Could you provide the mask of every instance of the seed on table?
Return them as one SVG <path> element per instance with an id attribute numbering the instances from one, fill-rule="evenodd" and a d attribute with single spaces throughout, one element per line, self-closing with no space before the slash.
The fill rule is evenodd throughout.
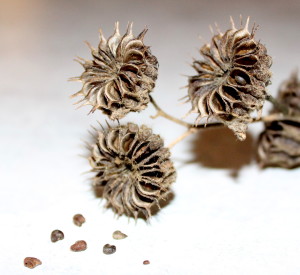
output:
<path id="1" fill-rule="evenodd" d="M 142 264 L 146 265 L 150 264 L 150 261 L 148 260 L 146 260 L 142 262 L 144 263 Z"/>
<path id="2" fill-rule="evenodd" d="M 74 214 L 73 220 L 74 224 L 80 227 L 81 227 L 83 223 L 85 223 L 86 220 L 85 219 L 83 215 L 81 214 L 76 214 L 75 216 Z"/>
<path id="3" fill-rule="evenodd" d="M 87 243 L 83 240 L 78 240 L 80 241 L 76 241 L 70 248 L 72 251 L 77 252 L 83 251 L 87 249 Z"/>
<path id="4" fill-rule="evenodd" d="M 114 232 L 113 233 L 113 238 L 117 240 L 120 240 L 125 238 L 128 237 L 127 235 L 118 230 Z"/>
<path id="5" fill-rule="evenodd" d="M 39 259 L 32 257 L 26 257 L 24 260 L 24 266 L 29 268 L 32 269 L 39 265 L 43 264 L 42 263 Z"/>
<path id="6" fill-rule="evenodd" d="M 108 244 L 104 245 L 103 249 L 103 253 L 107 255 L 108 255 L 112 254 L 116 252 L 116 246 Z"/>
<path id="7" fill-rule="evenodd" d="M 52 230 L 51 236 L 51 240 L 52 242 L 56 242 L 60 240 L 63 240 L 64 238 L 64 233 L 62 231 L 58 230 L 54 230 L 53 232 Z"/>

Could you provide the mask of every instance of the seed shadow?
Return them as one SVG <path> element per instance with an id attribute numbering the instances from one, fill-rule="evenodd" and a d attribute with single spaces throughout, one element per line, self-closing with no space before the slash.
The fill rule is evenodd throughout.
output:
<path id="1" fill-rule="evenodd" d="M 222 169 L 228 169 L 230 172 L 230 176 L 234 178 L 238 178 L 240 169 L 244 166 L 250 164 L 254 157 L 254 138 L 248 131 L 246 140 L 242 141 L 237 140 L 232 131 L 227 128 L 217 128 L 213 129 L 207 129 L 196 134 L 192 142 L 191 150 L 194 156 L 192 160 L 186 163 L 197 163 L 202 166 L 211 168 Z"/>
<path id="2" fill-rule="evenodd" d="M 163 196 L 163 198 L 159 200 L 159 205 L 156 204 L 154 205 L 150 208 L 151 214 L 153 216 L 157 215 L 157 213 L 165 207 L 169 205 L 174 199 L 175 197 L 175 193 L 171 190 Z M 96 198 L 104 199 L 103 196 L 104 187 L 99 187 L 95 186 L 94 188 L 93 186 L 93 191 Z M 138 216 L 136 217 L 139 219 L 141 219 L 148 223 L 149 221 L 146 217 L 142 212 L 139 212 Z M 124 213 L 124 215 L 130 218 L 134 218 L 133 214 L 129 215 Z M 111 209 L 114 213 L 116 211 L 110 206 L 108 206 L 107 209 Z"/>

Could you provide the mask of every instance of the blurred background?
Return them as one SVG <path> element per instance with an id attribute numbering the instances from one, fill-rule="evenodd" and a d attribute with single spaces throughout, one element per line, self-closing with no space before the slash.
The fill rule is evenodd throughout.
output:
<path id="1" fill-rule="evenodd" d="M 241 14 L 244 20 L 250 15 L 250 27 L 254 22 L 260 26 L 256 36 L 266 47 L 273 58 L 271 94 L 275 95 L 279 85 L 300 63 L 300 0 L 272 1 L 226 1 L 204 0 L 140 1 L 136 0 L 84 1 L 48 1 L 28 0 L 12 1 L 0 0 L 0 227 L 4 237 L 0 254 L 0 274 L 24 274 L 29 271 L 23 266 L 22 260 L 28 256 L 40 257 L 44 265 L 36 268 L 45 274 L 84 274 L 100 272 L 104 274 L 232 274 L 299 274 L 300 221 L 299 217 L 300 203 L 299 170 L 268 169 L 261 172 L 253 160 L 255 142 L 263 124 L 250 125 L 247 140 L 243 143 L 237 141 L 230 131 L 222 129 L 196 134 L 176 146 L 172 152 L 178 174 L 173 200 L 154 217 L 150 226 L 139 220 L 136 224 L 125 217 L 116 220 L 110 210 L 102 212 L 102 205 L 90 189 L 89 175 L 81 174 L 89 170 L 88 162 L 79 156 L 85 153 L 82 140 L 88 139 L 90 126 L 106 119 L 99 111 L 88 116 L 89 106 L 77 110 L 69 96 L 80 90 L 81 85 L 67 80 L 82 73 L 82 67 L 72 60 L 77 56 L 89 59 L 91 54 L 83 41 L 87 40 L 95 47 L 98 43 L 98 29 L 102 29 L 106 37 L 112 35 L 115 21 L 120 21 L 121 32 L 125 32 L 128 22 L 134 21 L 133 29 L 136 36 L 145 27 L 149 28 L 145 41 L 159 61 L 159 75 L 153 96 L 164 110 L 178 117 L 184 116 L 190 109 L 189 104 L 180 104 L 179 99 L 187 95 L 187 75 L 193 75 L 192 60 L 199 57 L 199 47 L 210 40 L 212 35 L 208 26 L 217 23 L 223 32 L 230 26 L 229 15 L 239 26 Z M 150 107 L 140 114 L 130 114 L 125 120 L 149 125 L 169 143 L 186 130 L 161 118 L 153 120 L 148 117 L 155 114 L 154 107 Z M 111 232 L 121 228 L 129 237 L 117 247 L 117 253 L 109 257 L 102 254 L 102 245 L 111 241 Z M 69 252 L 69 246 L 78 239 L 84 238 L 91 244 L 88 250 L 79 255 Z M 61 227 L 67 236 L 64 242 L 53 244 L 49 241 L 51 230 Z M 85 228 L 74 228 L 70 219 L 78 212 L 83 212 L 88 221 Z M 150 266 L 142 266 L 142 260 L 150 260 Z M 266 102 L 263 114 L 272 107 Z M 185 120 L 192 122 L 196 118 L 192 115 Z"/>

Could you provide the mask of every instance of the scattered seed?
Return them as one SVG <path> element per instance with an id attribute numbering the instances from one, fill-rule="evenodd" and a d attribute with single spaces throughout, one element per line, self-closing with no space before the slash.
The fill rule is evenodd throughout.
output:
<path id="1" fill-rule="evenodd" d="M 80 227 L 81 227 L 83 223 L 85 223 L 86 220 L 85 219 L 83 215 L 81 214 L 76 214 L 75 216 L 74 214 L 73 220 L 74 224 Z"/>
<path id="2" fill-rule="evenodd" d="M 52 242 L 56 242 L 60 240 L 63 240 L 64 238 L 64 233 L 62 231 L 58 230 L 54 230 L 53 232 L 52 230 L 51 236 L 51 240 Z"/>
<path id="3" fill-rule="evenodd" d="M 146 260 L 142 262 L 144 263 L 142 264 L 146 265 L 150 264 L 150 261 L 148 260 Z"/>
<path id="4" fill-rule="evenodd" d="M 87 243 L 83 240 L 78 240 L 80 241 L 76 241 L 70 248 L 72 251 L 77 252 L 83 251 L 87 249 Z"/>
<path id="5" fill-rule="evenodd" d="M 116 246 L 108 244 L 104 245 L 103 249 L 103 253 L 107 255 L 108 255 L 112 254 L 116 252 Z"/>
<path id="6" fill-rule="evenodd" d="M 125 238 L 128 237 L 127 235 L 118 230 L 114 232 L 113 233 L 113 238 L 116 240 L 120 240 Z"/>
<path id="7" fill-rule="evenodd" d="M 24 266 L 29 268 L 32 269 L 39 265 L 43 264 L 42 263 L 39 259 L 32 257 L 26 257 L 24 260 Z"/>

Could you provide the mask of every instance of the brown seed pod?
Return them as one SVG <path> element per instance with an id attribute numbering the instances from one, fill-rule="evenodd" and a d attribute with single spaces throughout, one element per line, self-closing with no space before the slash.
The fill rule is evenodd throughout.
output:
<path id="1" fill-rule="evenodd" d="M 145 126 L 138 127 L 136 124 L 128 123 L 127 125 L 112 127 L 109 126 L 107 130 L 96 131 L 95 139 L 90 146 L 91 150 L 89 160 L 92 167 L 92 171 L 96 173 L 93 183 L 96 190 L 102 189 L 102 195 L 107 201 L 106 207 L 112 207 L 115 212 L 119 215 L 125 214 L 137 218 L 139 213 L 142 213 L 147 220 L 151 215 L 151 207 L 158 204 L 159 200 L 165 198 L 169 190 L 171 184 L 175 181 L 176 173 L 172 162 L 170 159 L 170 153 L 169 149 L 165 148 L 161 137 L 152 133 L 151 129 Z"/>
<path id="2" fill-rule="evenodd" d="M 82 59 L 76 60 L 80 62 L 85 70 L 80 77 L 75 77 L 70 80 L 81 81 L 83 84 L 82 90 L 72 96 L 83 96 L 83 100 L 78 101 L 84 103 L 80 106 L 87 105 L 92 105 L 91 113 L 98 109 L 108 116 L 113 120 L 123 118 L 128 112 L 138 112 L 145 109 L 150 100 L 149 94 L 153 89 L 157 78 L 158 64 L 156 57 L 152 55 L 149 47 L 144 45 L 143 39 L 148 29 L 144 29 L 136 38 L 132 32 L 132 22 L 128 27 L 127 32 L 122 36 L 119 32 L 119 25 L 117 21 L 115 28 L 115 33 L 106 41 L 100 30 L 100 42 L 98 48 L 96 49 L 89 45 L 94 60 L 88 60 Z"/>
<path id="3" fill-rule="evenodd" d="M 300 115 L 300 81 L 298 78 L 297 72 L 295 72 L 291 74 L 290 78 L 282 83 L 279 89 L 278 98 L 279 102 L 280 102 L 288 106 L 291 115 Z"/>
<path id="4" fill-rule="evenodd" d="M 258 159 L 261 167 L 271 167 L 294 168 L 300 166 L 300 121 L 292 120 L 274 120 L 274 121 L 266 123 L 266 129 L 260 136 L 258 144 Z"/>
<path id="5" fill-rule="evenodd" d="M 216 118 L 228 126 L 236 135 L 240 140 L 244 140 L 246 137 L 247 124 L 251 121 L 250 112 L 255 110 L 261 111 L 266 95 L 266 87 L 269 83 L 271 75 L 269 69 L 272 63 L 271 57 L 267 55 L 267 51 L 264 45 L 254 39 L 255 31 L 254 27 L 250 33 L 248 30 L 249 17 L 244 28 L 237 29 L 231 19 L 232 27 L 228 30 L 224 34 L 220 32 L 212 37 L 211 44 L 206 44 L 199 50 L 204 59 L 203 61 L 193 61 L 193 68 L 197 71 L 197 75 L 190 77 L 189 82 L 188 97 L 192 104 L 192 112 L 199 114 L 196 123 L 201 119 L 205 117 L 210 118 Z"/>

